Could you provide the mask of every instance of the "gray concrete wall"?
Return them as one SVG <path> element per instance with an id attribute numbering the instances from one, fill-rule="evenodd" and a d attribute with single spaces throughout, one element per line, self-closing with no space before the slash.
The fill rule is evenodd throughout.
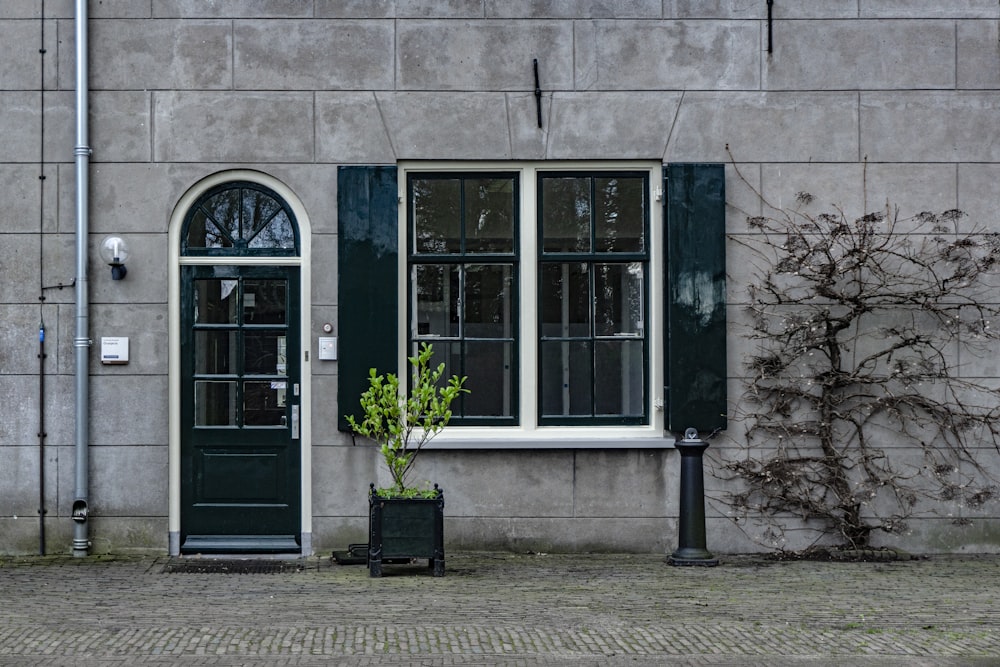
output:
<path id="1" fill-rule="evenodd" d="M 92 336 L 130 336 L 133 362 L 124 367 L 101 367 L 93 351 L 91 498 L 95 550 L 167 549 L 167 229 L 170 213 L 185 189 L 211 173 L 241 166 L 261 170 L 286 183 L 304 203 L 313 227 L 312 336 L 336 320 L 336 165 L 393 162 L 405 159 L 638 159 L 729 162 L 731 154 L 763 195 L 784 202 L 802 189 L 852 209 L 888 198 L 914 210 L 961 207 L 977 222 L 999 232 L 1000 143 L 992 140 L 1000 107 L 1000 10 L 995 0 L 807 0 L 774 4 L 773 53 L 769 53 L 764 0 L 221 0 L 107 0 L 91 4 L 92 248 L 109 232 L 127 235 L 135 253 L 127 281 L 113 284 L 97 261 L 92 266 Z M 67 550 L 73 485 L 73 290 L 40 288 L 72 281 L 74 270 L 73 1 L 49 0 L 42 18 L 36 0 L 0 2 L 0 130 L 0 390 L 9 400 L 0 420 L 0 552 L 30 552 L 37 547 L 38 321 L 49 327 L 45 364 L 46 502 L 51 550 Z M 674 451 L 434 452 L 422 470 L 447 486 L 450 544 L 468 548 L 672 550 L 676 539 L 677 457 Z M 322 549 L 363 540 L 364 489 L 375 473 L 375 455 L 335 432 L 336 364 L 314 366 L 314 545 Z M 920 550 L 1000 550 L 996 504 L 971 515 L 958 506 L 925 517 L 903 545 Z M 732 523 L 722 506 L 710 502 L 709 547 L 721 551 L 760 549 L 761 531 Z M 729 167 L 730 232 L 743 233 L 742 213 L 757 204 Z M 731 247 L 730 320 L 739 323 L 743 257 Z M 733 330 L 730 346 L 731 397 L 738 397 L 744 343 Z M 742 456 L 737 424 L 712 449 L 719 458 Z M 539 60 L 544 127 L 536 125 L 531 59 Z M 971 365 L 969 372 L 993 378 L 999 365 L 989 356 Z M 710 477 L 710 494 L 725 489 Z M 956 525 L 956 513 L 973 523 Z"/>

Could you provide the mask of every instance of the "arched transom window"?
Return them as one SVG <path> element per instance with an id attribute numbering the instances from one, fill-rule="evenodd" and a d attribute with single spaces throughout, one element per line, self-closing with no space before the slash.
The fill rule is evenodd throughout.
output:
<path id="1" fill-rule="evenodd" d="M 271 189 L 253 182 L 237 181 L 222 184 L 210 189 L 199 198 L 186 215 L 182 237 L 182 254 L 190 256 L 298 256 L 300 249 L 298 229 L 294 214 L 286 202 Z"/>

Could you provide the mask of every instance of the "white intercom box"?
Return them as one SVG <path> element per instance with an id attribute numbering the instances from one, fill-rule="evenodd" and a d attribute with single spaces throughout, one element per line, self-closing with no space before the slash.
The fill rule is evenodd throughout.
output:
<path id="1" fill-rule="evenodd" d="M 321 337 L 318 339 L 319 345 L 319 360 L 337 360 L 337 337 Z"/>
<path id="2" fill-rule="evenodd" d="M 128 337 L 101 337 L 101 360 L 102 364 L 127 364 L 129 360 L 129 341 Z"/>

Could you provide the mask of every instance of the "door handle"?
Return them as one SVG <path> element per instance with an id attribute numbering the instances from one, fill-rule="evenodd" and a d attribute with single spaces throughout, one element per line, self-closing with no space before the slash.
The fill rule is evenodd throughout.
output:
<path id="1" fill-rule="evenodd" d="M 295 440 L 299 439 L 299 405 L 291 405 L 291 439 Z"/>

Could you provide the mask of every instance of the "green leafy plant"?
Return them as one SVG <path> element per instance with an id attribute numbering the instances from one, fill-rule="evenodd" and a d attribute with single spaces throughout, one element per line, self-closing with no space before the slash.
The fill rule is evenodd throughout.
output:
<path id="1" fill-rule="evenodd" d="M 453 375 L 442 383 L 445 367 L 443 362 L 432 368 L 433 346 L 424 342 L 415 356 L 407 358 L 412 368 L 409 391 L 401 391 L 399 378 L 394 374 L 377 374 L 373 367 L 369 372 L 369 388 L 359 397 L 364 417 L 360 422 L 350 415 L 345 417 L 355 433 L 371 439 L 378 445 L 393 482 L 393 487 L 378 490 L 379 495 L 395 497 L 417 497 L 422 493 L 417 489 L 406 486 L 406 476 L 413 466 L 416 456 L 431 439 L 446 427 L 452 417 L 451 404 L 462 393 L 470 393 L 463 386 L 467 378 Z"/>

